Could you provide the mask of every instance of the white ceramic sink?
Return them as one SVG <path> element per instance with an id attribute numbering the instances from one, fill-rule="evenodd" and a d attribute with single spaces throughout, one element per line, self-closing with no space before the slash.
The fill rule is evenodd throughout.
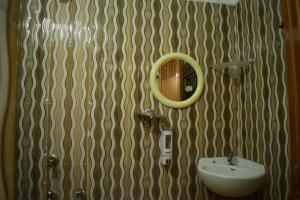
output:
<path id="1" fill-rule="evenodd" d="M 227 197 L 239 197 L 247 195 L 255 191 L 261 187 L 264 183 L 265 171 L 265 167 L 255 162 L 238 157 L 234 157 L 234 165 L 230 165 L 226 157 L 215 157 L 211 158 L 204 158 L 200 159 L 197 167 L 200 178 L 203 183 L 208 189 L 217 194 Z"/>

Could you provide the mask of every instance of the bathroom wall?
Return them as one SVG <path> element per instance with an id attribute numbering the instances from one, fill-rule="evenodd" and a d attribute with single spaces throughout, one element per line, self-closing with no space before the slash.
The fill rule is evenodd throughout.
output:
<path id="1" fill-rule="evenodd" d="M 247 158 L 261 163 L 266 166 L 267 173 L 267 177 L 265 189 L 265 199 L 288 199 L 289 185 L 289 150 L 287 92 L 286 70 L 284 50 L 284 29 L 280 28 L 283 22 L 281 11 L 281 1 L 268 0 L 270 1 L 259 1 L 259 3 L 251 1 L 247 1 L 243 4 L 238 6 L 238 14 L 242 20 L 239 20 L 238 29 L 239 33 L 237 37 L 240 53 L 238 56 L 242 59 L 256 58 L 255 66 L 251 66 L 248 73 L 244 78 L 241 90 L 240 97 L 241 106 L 240 113 L 243 123 L 240 124 L 239 148 L 243 156 Z"/>
<path id="2" fill-rule="evenodd" d="M 282 57 L 283 45 L 281 31 L 275 28 L 280 19 L 280 1 L 243 1 L 236 7 L 213 5 L 180 0 L 140 1 L 133 0 L 121 1 L 82 1 L 38 1 L 28 0 L 23 2 L 22 7 L 24 14 L 20 46 L 22 50 L 20 64 L 22 71 L 20 78 L 18 132 L 17 193 L 19 199 L 44 199 L 46 191 L 55 190 L 61 199 L 73 199 L 76 189 L 80 188 L 86 191 L 88 199 L 172 199 L 209 199 L 217 197 L 204 189 L 197 175 L 196 165 L 199 158 L 206 156 L 219 156 L 232 149 L 236 150 L 239 154 L 264 164 L 268 167 L 266 188 L 260 193 L 267 199 L 271 196 L 275 199 L 281 195 L 279 199 L 287 199 L 288 189 L 287 118 L 286 103 L 285 66 Z M 160 57 L 168 52 L 181 52 L 189 54 L 198 61 L 205 75 L 205 90 L 200 100 L 190 108 L 179 110 L 166 108 L 153 97 L 148 81 L 152 64 Z M 166 167 L 159 164 L 159 123 L 142 123 L 135 113 L 147 108 L 152 108 L 158 113 L 163 113 L 166 117 L 161 128 L 173 130 L 174 139 L 172 164 Z M 208 65 L 221 62 L 252 58 L 253 55 L 257 60 L 239 85 L 228 77 L 212 70 Z M 56 170 L 50 170 L 45 164 L 45 155 L 56 154 L 60 159 L 60 163 Z M 275 41 L 271 38 L 275 31 Z"/>

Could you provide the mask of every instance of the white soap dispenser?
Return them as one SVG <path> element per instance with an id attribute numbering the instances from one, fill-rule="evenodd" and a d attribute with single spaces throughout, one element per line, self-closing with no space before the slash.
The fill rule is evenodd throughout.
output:
<path id="1" fill-rule="evenodd" d="M 165 130 L 161 131 L 161 134 L 159 142 L 160 150 L 161 152 L 160 161 L 162 164 L 163 165 L 167 165 L 171 163 L 172 157 L 172 131 L 170 130 Z"/>

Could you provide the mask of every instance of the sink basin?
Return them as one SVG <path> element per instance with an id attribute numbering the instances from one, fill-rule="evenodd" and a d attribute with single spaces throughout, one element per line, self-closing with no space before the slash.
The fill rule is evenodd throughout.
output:
<path id="1" fill-rule="evenodd" d="M 239 197 L 247 195 L 255 191 L 261 187 L 264 183 L 265 171 L 265 167 L 262 165 L 255 162 L 238 157 L 234 157 L 234 165 L 230 165 L 226 157 L 214 157 L 212 158 L 204 158 L 200 159 L 197 167 L 200 178 L 203 183 L 208 189 L 217 194 L 227 197 Z"/>

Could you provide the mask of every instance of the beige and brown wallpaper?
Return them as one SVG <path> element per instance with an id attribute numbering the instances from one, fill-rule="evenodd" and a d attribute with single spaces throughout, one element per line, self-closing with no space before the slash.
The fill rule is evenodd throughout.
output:
<path id="1" fill-rule="evenodd" d="M 197 175 L 196 165 L 200 157 L 221 155 L 233 148 L 239 155 L 266 165 L 267 175 L 265 186 L 259 194 L 248 197 L 254 199 L 288 199 L 289 189 L 289 172 L 286 82 L 282 30 L 277 28 L 281 21 L 281 0 L 241 0 L 236 7 L 183 0 L 51 0 L 47 1 L 35 0 L 26 0 L 21 3 L 20 11 L 24 16 L 20 24 L 21 36 L 19 46 L 22 50 L 20 63 L 21 73 L 19 80 L 18 157 L 17 168 L 17 191 L 18 199 L 45 199 L 47 191 L 53 190 L 57 192 L 59 199 L 74 199 L 76 189 L 83 189 L 87 195 L 87 199 L 214 199 L 219 198 L 204 188 Z M 167 108 L 158 102 L 152 95 L 148 81 L 152 65 L 159 57 L 170 52 L 181 52 L 191 55 L 200 64 L 205 76 L 205 90 L 200 100 L 189 108 L 180 110 Z M 225 74 L 213 71 L 209 66 L 215 63 L 239 60 L 246 60 L 253 58 L 257 61 L 248 68 L 240 83 L 236 83 Z M 173 129 L 173 159 L 170 166 L 162 166 L 159 162 L 159 143 L 160 129 Z M 156 122 L 141 122 L 136 113 L 149 107 L 166 116 L 161 126 Z M 59 157 L 60 162 L 55 170 L 48 168 L 44 158 L 53 153 Z"/>
<path id="2" fill-rule="evenodd" d="M 286 73 L 284 51 L 283 31 L 280 27 L 282 20 L 280 1 L 269 0 L 269 1 L 264 0 L 259 3 L 252 3 L 251 9 L 238 9 L 239 17 L 244 20 L 239 22 L 238 28 L 239 32 L 237 38 L 239 46 L 239 57 L 242 59 L 256 58 L 255 66 L 251 66 L 249 73 L 244 77 L 243 84 L 240 95 L 240 107 L 242 108 L 239 112 L 243 122 L 240 124 L 239 141 L 239 148 L 242 155 L 249 159 L 255 160 L 265 165 L 267 172 L 267 177 L 265 189 L 265 199 L 288 199 L 289 187 L 289 161 L 288 120 L 286 78 Z"/>

